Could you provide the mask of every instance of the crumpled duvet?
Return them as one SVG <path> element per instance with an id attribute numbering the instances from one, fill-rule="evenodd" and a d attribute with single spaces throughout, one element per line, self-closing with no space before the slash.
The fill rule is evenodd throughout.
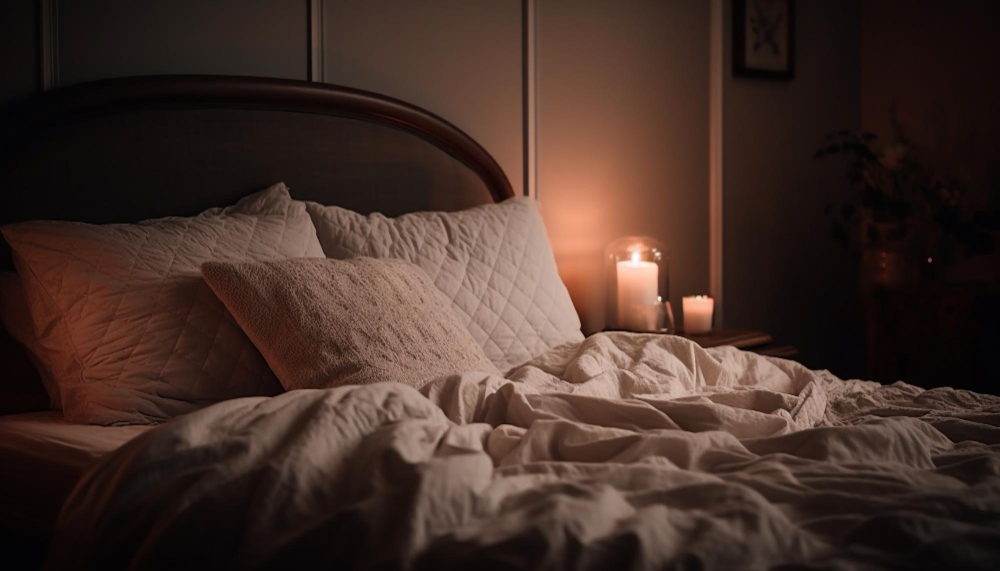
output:
<path id="1" fill-rule="evenodd" d="M 296 391 L 271 398 L 245 398 L 220 403 L 144 433 L 88 471 L 64 507 L 48 562 L 48 568 L 204 568 L 527 569 L 998 568 L 1000 564 L 1000 398 L 966 391 L 848 381 L 786 361 L 725 348 L 705 350 L 679 337 L 609 333 L 557 348 L 513 371 L 508 379 L 469 372 L 438 379 L 418 391 L 398 383 Z"/>

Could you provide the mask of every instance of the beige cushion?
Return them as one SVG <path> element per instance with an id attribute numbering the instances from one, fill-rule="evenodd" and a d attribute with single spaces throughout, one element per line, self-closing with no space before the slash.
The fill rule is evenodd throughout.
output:
<path id="1" fill-rule="evenodd" d="M 205 279 L 254 342 L 286 389 L 319 388 L 392 381 L 418 387 L 442 375 L 468 371 L 498 372 L 476 342 L 454 316 L 447 301 L 420 268 L 402 261 L 361 258 L 352 260 L 300 259 L 261 263 L 207 263 L 201 267 Z"/>
<path id="2" fill-rule="evenodd" d="M 3 233 L 11 247 L 42 350 L 36 357 L 51 371 L 59 385 L 64 413 L 73 422 L 100 424 L 150 423 L 165 420 L 208 404 L 234 397 L 275 394 L 281 387 L 253 345 L 200 277 L 200 264 L 210 260 L 264 260 L 323 255 L 312 223 L 302 204 L 292 202 L 283 184 L 247 197 L 231 208 L 209 210 L 195 217 L 158 219 L 132 224 L 93 225 L 67 222 L 29 222 L 3 227 Z"/>

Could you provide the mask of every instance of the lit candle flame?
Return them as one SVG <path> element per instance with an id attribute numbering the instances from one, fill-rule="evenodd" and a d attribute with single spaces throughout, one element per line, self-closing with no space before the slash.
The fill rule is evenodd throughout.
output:
<path id="1" fill-rule="evenodd" d="M 640 260 L 640 254 L 638 251 L 634 251 L 631 255 L 631 259 L 632 263 L 638 263 Z"/>

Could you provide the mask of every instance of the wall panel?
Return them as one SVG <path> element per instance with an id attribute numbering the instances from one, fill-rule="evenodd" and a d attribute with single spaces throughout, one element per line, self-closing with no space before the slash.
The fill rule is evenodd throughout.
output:
<path id="1" fill-rule="evenodd" d="M 272 0 L 163 0 L 88 0 L 84 2 L 63 0 L 58 2 L 60 85 L 66 85 L 112 77 L 153 74 L 211 74 L 244 75 L 299 79 L 307 79 L 308 64 L 307 1 L 276 2 Z"/>
<path id="2" fill-rule="evenodd" d="M 0 47 L 0 106 L 20 101 L 36 93 L 39 87 L 39 72 L 40 66 L 39 45 L 38 0 L 3 0 L 0 4 Z"/>
<path id="3" fill-rule="evenodd" d="M 369 1 L 327 0 L 323 8 L 325 27 L 324 78 L 326 82 L 360 88 L 392 96 L 425 108 L 449 120 L 482 144 L 500 163 L 517 193 L 523 190 L 522 121 L 521 1 L 515 0 L 436 0 L 432 2 L 416 2 L 409 0 L 375 0 Z"/>

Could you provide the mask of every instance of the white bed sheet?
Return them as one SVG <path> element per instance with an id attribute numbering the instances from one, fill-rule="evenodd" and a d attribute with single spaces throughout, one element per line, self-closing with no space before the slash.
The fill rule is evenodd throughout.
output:
<path id="1" fill-rule="evenodd" d="M 660 569 L 664 568 L 757 569 L 783 567 L 821 569 L 1000 569 L 1000 397 L 945 388 L 926 390 L 910 385 L 841 380 L 792 362 L 724 348 L 706 350 L 675 336 L 602 333 L 555 349 L 515 370 L 509 379 L 473 372 L 439 378 L 417 391 L 398 382 L 289 392 L 274 398 L 233 399 L 176 419 L 97 463 L 66 502 L 50 552 L 49 569 L 176 567 L 242 569 L 316 567 L 401 569 Z"/>
<path id="2" fill-rule="evenodd" d="M 0 513 L 3 526 L 17 533 L 32 536 L 48 534 L 63 502 L 79 478 L 90 464 L 151 427 L 147 426 L 131 426 L 111 427 L 75 424 L 66 420 L 58 410 L 0 416 Z"/>

